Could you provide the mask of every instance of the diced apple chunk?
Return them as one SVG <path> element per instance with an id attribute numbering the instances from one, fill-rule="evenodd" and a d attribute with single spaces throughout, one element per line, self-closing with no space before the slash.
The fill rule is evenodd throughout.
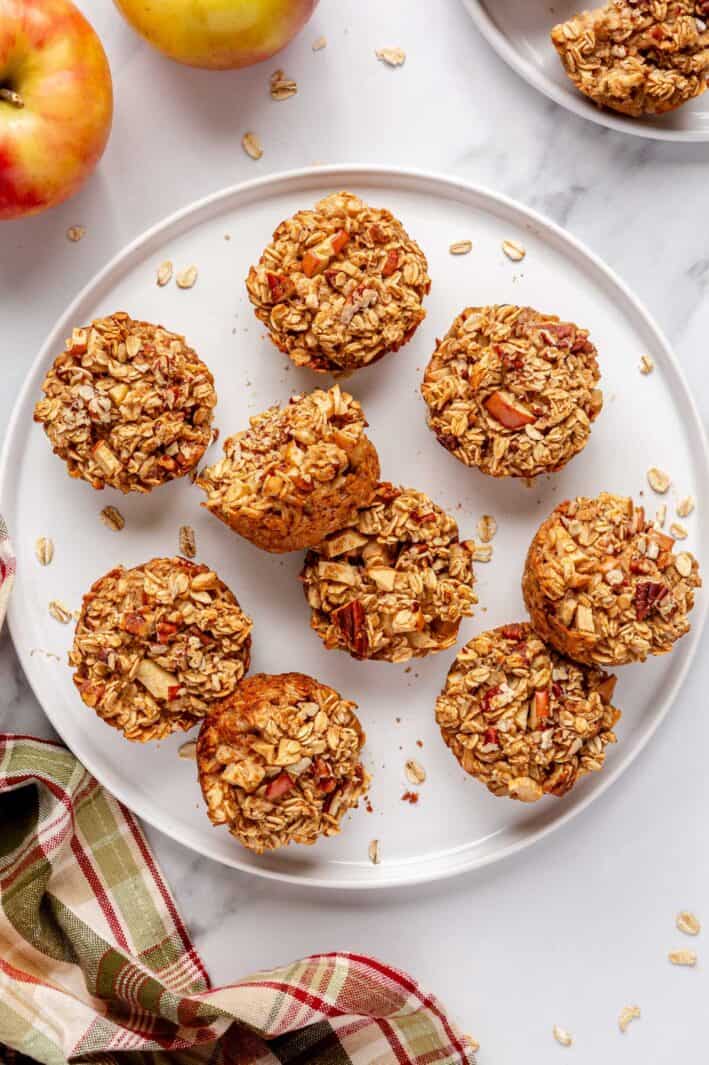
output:
<path id="1" fill-rule="evenodd" d="M 94 457 L 98 463 L 107 475 L 112 475 L 118 472 L 121 468 L 121 464 L 119 460 L 104 440 L 100 440 L 94 447 L 93 451 Z"/>
<path id="2" fill-rule="evenodd" d="M 353 587 L 357 585 L 358 581 L 358 574 L 357 569 L 347 564 L 334 562 L 320 562 L 318 565 L 318 574 L 322 579 L 329 580 L 349 586 Z"/>
<path id="3" fill-rule="evenodd" d="M 115 406 L 120 406 L 128 395 L 129 389 L 128 385 L 124 383 L 121 383 L 116 385 L 109 390 L 109 395 Z"/>
<path id="4" fill-rule="evenodd" d="M 349 235 L 346 231 L 342 230 L 323 241 L 318 245 L 308 250 L 303 257 L 301 267 L 306 277 L 310 278 L 323 271 L 328 265 L 334 256 L 340 252 L 350 240 Z"/>
<path id="5" fill-rule="evenodd" d="M 393 568 L 377 567 L 373 567 L 368 570 L 369 574 L 380 589 L 387 592 L 391 592 L 394 590 L 396 578 L 396 572 Z"/>
<path id="6" fill-rule="evenodd" d="M 500 390 L 491 394 L 484 404 L 489 414 L 504 427 L 510 429 L 516 429 L 532 423 L 536 420 L 534 415 L 511 395 Z"/>
<path id="7" fill-rule="evenodd" d="M 179 683 L 177 677 L 149 659 L 142 659 L 136 673 L 136 679 L 141 682 L 148 691 L 157 699 L 167 701 L 175 697 L 174 693 L 179 689 Z"/>

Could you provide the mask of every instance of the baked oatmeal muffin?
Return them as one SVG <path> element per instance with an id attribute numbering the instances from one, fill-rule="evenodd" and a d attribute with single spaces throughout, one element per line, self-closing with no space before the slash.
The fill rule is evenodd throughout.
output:
<path id="1" fill-rule="evenodd" d="M 355 658 L 401 662 L 449 648 L 455 643 L 462 618 L 471 615 L 475 597 L 470 545 L 459 541 L 457 523 L 422 492 L 381 483 L 370 506 L 360 510 L 346 526 L 331 535 L 307 555 L 301 577 L 311 611 L 311 625 L 328 648 L 348 651 Z"/>
<path id="2" fill-rule="evenodd" d="M 279 225 L 257 266 L 251 268 L 245 285 L 257 316 L 266 326 L 274 343 L 298 365 L 322 372 L 351 371 L 370 364 L 408 342 L 425 316 L 421 301 L 430 289 L 427 261 L 422 251 L 388 210 L 371 207 L 350 193 L 342 192 L 325 197 L 311 209 L 301 211 Z"/>
<path id="3" fill-rule="evenodd" d="M 567 74 L 578 89 L 598 104 L 631 116 L 658 115 L 671 111 L 705 91 L 709 69 L 709 0 L 612 0 L 605 6 L 579 14 L 554 28 L 551 36 Z"/>
<path id="4" fill-rule="evenodd" d="M 243 681 L 227 699 L 213 707 L 201 727 L 197 748 L 199 777 L 210 820 L 216 825 L 226 824 L 231 832 L 244 846 L 259 854 L 292 843 L 313 845 L 319 837 L 338 834 L 345 812 L 357 806 L 370 781 L 359 759 L 365 736 L 352 703 L 344 700 L 336 691 L 301 673 L 275 675 L 257 674 Z"/>
<path id="5" fill-rule="evenodd" d="M 217 701 L 230 694 L 249 668 L 252 622 L 241 610 L 233 594 L 209 567 L 178 558 L 157 558 L 131 569 L 117 567 L 95 582 L 83 602 L 68 663 L 74 667 L 73 680 L 85 704 L 93 709 L 106 723 L 122 731 L 128 740 L 144 741 L 163 738 L 174 731 L 191 729 Z"/>
<path id="6" fill-rule="evenodd" d="M 493 794 L 532 803 L 548 793 L 560 797 L 569 791 L 581 776 L 603 768 L 606 746 L 617 741 L 612 729 L 622 715 L 611 703 L 617 678 L 594 667 L 573 663 L 545 644 L 529 624 L 512 624 L 481 634 L 466 644 L 454 661 L 436 705 L 436 719 L 445 742 L 465 770 L 486 785 Z"/>
<path id="7" fill-rule="evenodd" d="M 465 309 L 457 318 L 431 358 L 424 375 L 422 393 L 428 408 L 428 422 L 440 443 L 463 463 L 496 477 L 531 477 L 558 471 L 587 444 L 593 422 L 602 408 L 597 352 L 586 330 L 525 306 L 503 305 Z"/>
<path id="8" fill-rule="evenodd" d="M 293 398 L 285 408 L 273 407 L 250 420 L 250 427 L 224 442 L 224 459 L 204 470 L 196 483 L 208 494 L 203 505 L 242 536 L 270 552 L 286 552 L 314 546 L 329 533 L 347 523 L 359 506 L 366 505 L 374 496 L 380 472 L 377 451 L 365 434 L 367 424 L 360 404 L 336 385 L 328 391 L 319 390 Z"/>
<path id="9" fill-rule="evenodd" d="M 674 553 L 675 540 L 648 522 L 642 507 L 636 507 L 631 499 L 604 492 L 597 498 L 577 498 L 560 504 L 538 530 L 528 552 L 523 579 L 523 594 L 535 630 L 560 652 L 577 661 L 602 666 L 644 661 L 648 655 L 666 654 L 690 628 L 688 615 L 694 604 L 695 590 L 701 586 L 697 561 L 689 552 Z"/>
<path id="10" fill-rule="evenodd" d="M 65 460 L 70 476 L 86 480 L 95 488 L 113 487 L 123 492 L 149 492 L 155 487 L 189 472 L 199 462 L 211 439 L 212 413 L 217 401 L 212 374 L 183 338 L 157 325 L 131 319 L 125 312 L 119 312 L 73 331 L 62 354 L 56 358 L 42 385 L 45 397 L 35 405 L 34 420 L 42 423 L 55 453 Z"/>

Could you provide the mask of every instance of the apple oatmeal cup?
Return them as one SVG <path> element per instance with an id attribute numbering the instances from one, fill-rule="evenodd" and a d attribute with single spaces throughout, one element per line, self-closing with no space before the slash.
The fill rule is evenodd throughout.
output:
<path id="1" fill-rule="evenodd" d="M 426 315 L 421 304 L 430 287 L 426 257 L 398 220 L 387 210 L 371 207 L 350 193 L 342 192 L 325 197 L 311 209 L 301 211 L 279 225 L 257 266 L 252 266 L 245 284 L 257 317 L 265 324 L 273 341 L 296 365 L 320 372 L 348 372 L 371 364 L 409 341 Z"/>
<path id="2" fill-rule="evenodd" d="M 340 832 L 343 816 L 356 806 L 370 784 L 359 757 L 366 738 L 355 712 L 357 705 L 343 699 L 335 690 L 301 673 L 276 675 L 256 674 L 243 681 L 228 698 L 213 707 L 201 726 L 197 749 L 199 780 L 212 824 L 225 825 L 241 844 L 258 854 L 293 843 L 309 845 Z"/>
<path id="3" fill-rule="evenodd" d="M 151 323 L 133 320 L 125 312 L 119 312 L 74 330 L 41 386 L 45 395 L 36 405 L 33 419 L 42 424 L 56 454 L 65 461 L 70 476 L 84 479 L 97 490 L 109 486 L 124 492 L 146 493 L 165 482 L 183 476 L 196 466 L 210 443 L 212 415 L 217 399 L 211 372 L 181 336 Z"/>
<path id="4" fill-rule="evenodd" d="M 705 92 L 709 70 L 709 0 L 612 0 L 604 6 L 580 13 L 553 28 L 551 38 L 567 74 L 577 89 L 599 105 L 633 117 L 664 114 Z"/>
<path id="5" fill-rule="evenodd" d="M 460 541 L 456 521 L 420 491 L 381 483 L 371 504 L 359 510 L 348 524 L 328 537 L 307 555 L 301 577 L 311 612 L 311 625 L 328 649 L 346 650 L 353 658 L 402 662 L 446 649 L 454 645 L 462 618 L 471 615 L 475 602 L 471 543 Z"/>
<path id="6" fill-rule="evenodd" d="M 581 776 L 603 768 L 606 746 L 617 741 L 612 729 L 622 715 L 611 703 L 617 678 L 594 667 L 573 663 L 545 643 L 529 624 L 510 624 L 474 637 L 458 654 L 448 674 L 445 686 L 436 703 L 436 717 L 443 739 L 465 771 L 478 779 L 495 795 L 532 803 L 549 794 L 559 797 L 567 793 Z"/>
<path id="7" fill-rule="evenodd" d="M 422 394 L 428 408 L 428 423 L 441 445 L 466 465 L 493 476 L 529 478 L 558 471 L 585 446 L 590 436 L 591 425 L 602 409 L 602 393 L 597 387 L 600 377 L 596 350 L 584 329 L 527 307 L 500 305 L 464 309 L 435 350 L 423 377 Z"/>
<path id="8" fill-rule="evenodd" d="M 68 663 L 74 668 L 73 681 L 84 703 L 108 724 L 121 731 L 127 739 L 142 742 L 161 739 L 178 730 L 189 730 L 205 716 L 211 706 L 231 693 L 249 668 L 252 624 L 229 589 L 210 568 L 176 557 L 155 559 L 130 569 L 119 566 L 97 580 L 84 598 Z"/>
<path id="9" fill-rule="evenodd" d="M 282 410 L 276 406 L 250 419 L 250 428 L 231 437 L 224 443 L 224 456 L 218 463 L 204 470 L 196 482 L 208 496 L 202 505 L 249 541 L 270 552 L 287 552 L 315 546 L 328 534 L 346 524 L 359 507 L 367 504 L 374 496 L 380 472 L 377 451 L 364 432 L 367 424 L 360 404 L 338 386 L 294 397 Z"/>
<path id="10" fill-rule="evenodd" d="M 701 585 L 698 563 L 688 551 L 674 553 L 675 540 L 647 521 L 643 507 L 636 507 L 631 499 L 603 492 L 597 499 L 580 497 L 560 504 L 540 526 L 528 551 L 522 585 L 525 602 L 536 631 L 558 651 L 576 661 L 601 666 L 615 666 L 644 660 L 650 655 L 666 654 L 690 629 L 689 614 L 694 604 L 696 591 Z"/>

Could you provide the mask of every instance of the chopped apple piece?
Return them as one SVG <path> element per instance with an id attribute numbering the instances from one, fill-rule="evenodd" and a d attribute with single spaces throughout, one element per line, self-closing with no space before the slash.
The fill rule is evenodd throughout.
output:
<path id="1" fill-rule="evenodd" d="M 294 782 L 288 773 L 284 771 L 267 785 L 265 792 L 265 797 L 270 800 L 275 800 L 281 798 L 291 791 L 294 786 Z"/>
<path id="2" fill-rule="evenodd" d="M 331 538 L 323 543 L 321 548 L 322 552 L 326 557 L 331 558 L 339 556 L 358 549 L 367 544 L 368 538 L 353 530 L 346 530 L 346 531 Z"/>
<path id="3" fill-rule="evenodd" d="M 129 390 L 128 385 L 121 383 L 116 385 L 109 390 L 109 395 L 111 399 L 116 406 L 120 406 L 123 402 L 128 394 Z"/>
<path id="4" fill-rule="evenodd" d="M 147 636 L 150 630 L 150 625 L 147 619 L 141 613 L 135 612 L 131 612 L 123 615 L 121 622 L 121 626 L 123 630 L 137 636 L 142 637 Z"/>
<path id="5" fill-rule="evenodd" d="M 104 440 L 99 440 L 93 449 L 93 453 L 96 460 L 102 468 L 109 476 L 118 472 L 121 468 L 121 464 L 119 460 L 108 446 Z"/>
<path id="6" fill-rule="evenodd" d="M 387 592 L 392 592 L 395 588 L 396 572 L 393 568 L 378 567 L 368 569 L 369 574 L 379 588 Z"/>
<path id="7" fill-rule="evenodd" d="M 175 697 L 179 687 L 178 678 L 149 659 L 143 659 L 138 666 L 136 677 L 155 698 L 167 701 Z M 171 689 L 174 691 L 171 696 Z"/>
<path id="8" fill-rule="evenodd" d="M 357 569 L 345 563 L 329 562 L 320 562 L 318 565 L 318 573 L 319 577 L 326 580 L 330 580 L 353 587 L 357 585 L 358 581 L 358 574 Z"/>
<path id="9" fill-rule="evenodd" d="M 507 429 L 516 429 L 532 423 L 536 420 L 533 414 L 508 393 L 498 391 L 493 393 L 485 402 L 485 406 L 489 414 Z"/>
<path id="10" fill-rule="evenodd" d="M 338 254 L 346 245 L 349 241 L 349 235 L 345 230 L 341 230 L 306 252 L 301 263 L 301 267 L 306 277 L 310 278 L 323 271 L 328 265 L 334 256 Z"/>

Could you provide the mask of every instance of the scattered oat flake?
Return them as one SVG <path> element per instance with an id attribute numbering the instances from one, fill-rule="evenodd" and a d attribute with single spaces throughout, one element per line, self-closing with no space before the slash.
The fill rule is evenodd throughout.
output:
<path id="1" fill-rule="evenodd" d="M 680 540 L 686 539 L 688 535 L 688 531 L 685 526 L 677 522 L 673 522 L 670 526 L 669 530 L 671 534 L 675 539 Z"/>
<path id="2" fill-rule="evenodd" d="M 650 467 L 647 471 L 647 480 L 652 490 L 660 494 L 666 493 L 670 487 L 671 479 L 667 473 L 656 467 Z"/>
<path id="3" fill-rule="evenodd" d="M 60 600 L 51 600 L 48 606 L 49 613 L 55 620 L 63 624 L 68 624 L 72 618 L 72 613 Z"/>
<path id="4" fill-rule="evenodd" d="M 66 233 L 66 238 L 71 242 L 79 242 L 86 235 L 86 227 L 79 225 L 72 225 L 67 228 Z"/>
<path id="5" fill-rule="evenodd" d="M 106 506 L 101 510 L 100 515 L 102 521 L 106 526 L 114 531 L 121 531 L 125 525 L 125 519 L 119 510 L 113 506 Z"/>
<path id="6" fill-rule="evenodd" d="M 156 277 L 156 281 L 158 286 L 162 287 L 168 284 L 173 275 L 173 263 L 169 260 L 165 260 L 158 266 Z"/>
<path id="7" fill-rule="evenodd" d="M 555 1024 L 552 1029 L 555 1040 L 560 1044 L 564 1046 L 571 1046 L 573 1042 L 573 1036 L 566 1030 Z"/>
<path id="8" fill-rule="evenodd" d="M 655 365 L 653 359 L 647 354 L 642 354 L 640 361 L 640 372 L 644 375 L 648 375 L 653 372 Z"/>
<path id="9" fill-rule="evenodd" d="M 663 528 L 665 524 L 667 516 L 667 504 L 661 504 L 657 511 L 655 520 L 656 524 L 659 528 Z"/>
<path id="10" fill-rule="evenodd" d="M 466 1039 L 471 1050 L 475 1053 L 480 1049 L 480 1045 L 478 1041 L 468 1034 L 463 1037 Z"/>
<path id="11" fill-rule="evenodd" d="M 697 965 L 697 955 L 694 951 L 684 950 L 676 950 L 669 952 L 668 957 L 671 963 L 676 966 L 693 967 Z"/>
<path id="12" fill-rule="evenodd" d="M 465 255 L 471 252 L 472 248 L 472 241 L 468 240 L 462 240 L 451 244 L 449 248 L 449 253 L 454 256 Z"/>
<path id="13" fill-rule="evenodd" d="M 676 918 L 676 928 L 685 934 L 694 936 L 698 935 L 701 930 L 701 924 L 698 918 L 692 913 L 688 911 L 681 911 Z"/>
<path id="14" fill-rule="evenodd" d="M 194 530 L 191 526 L 183 525 L 179 531 L 179 546 L 181 554 L 186 557 L 191 559 L 196 556 L 196 543 Z"/>
<path id="15" fill-rule="evenodd" d="M 426 779 L 426 774 L 425 769 L 416 761 L 410 758 L 405 765 L 405 770 L 406 776 L 410 783 L 417 785 L 422 784 Z"/>
<path id="16" fill-rule="evenodd" d="M 313 51 L 318 51 L 324 49 L 327 45 L 327 40 L 325 36 L 320 36 L 313 41 L 311 46 Z"/>
<path id="17" fill-rule="evenodd" d="M 477 562 L 486 563 L 491 560 L 493 553 L 493 549 L 492 545 L 488 543 L 478 544 L 473 541 L 465 541 L 470 551 L 472 560 Z"/>
<path id="18" fill-rule="evenodd" d="M 181 289 L 191 289 L 194 285 L 198 276 L 198 268 L 193 264 L 176 275 L 176 284 Z"/>
<path id="19" fill-rule="evenodd" d="M 271 98 L 277 101 L 282 101 L 296 94 L 298 90 L 296 81 L 294 79 L 287 77 L 282 69 L 278 69 L 270 76 L 270 92 Z"/>
<path id="20" fill-rule="evenodd" d="M 494 517 L 490 515 L 482 515 L 477 526 L 479 536 L 483 544 L 488 544 L 495 536 L 497 529 L 497 523 Z"/>
<path id="21" fill-rule="evenodd" d="M 388 47 L 377 50 L 375 54 L 378 59 L 390 66 L 395 67 L 403 65 L 406 59 L 406 54 L 400 47 Z"/>
<path id="22" fill-rule="evenodd" d="M 46 566 L 51 563 L 54 555 L 54 545 L 52 540 L 47 537 L 41 537 L 37 539 L 35 546 L 35 552 L 37 559 L 41 565 Z"/>
<path id="23" fill-rule="evenodd" d="M 518 262 L 524 259 L 526 255 L 526 250 L 523 246 L 516 242 L 511 240 L 504 240 L 502 243 L 502 249 L 505 255 L 511 260 L 515 262 Z"/>
<path id="24" fill-rule="evenodd" d="M 380 844 L 378 839 L 373 839 L 369 845 L 368 852 L 370 861 L 375 865 L 380 864 L 381 859 L 380 856 Z"/>
<path id="25" fill-rule="evenodd" d="M 693 566 L 693 558 L 688 552 L 680 552 L 673 559 L 676 570 L 683 577 L 689 577 L 692 572 Z"/>
<path id="26" fill-rule="evenodd" d="M 32 648 L 30 651 L 30 658 L 37 654 L 47 659 L 52 660 L 60 663 L 62 660 L 60 656 L 53 652 L 48 651 L 42 648 Z"/>
<path id="27" fill-rule="evenodd" d="M 677 516 L 681 518 L 687 517 L 695 510 L 695 500 L 693 496 L 688 496 L 681 499 L 677 505 L 676 510 Z"/>
<path id="28" fill-rule="evenodd" d="M 640 1007 L 636 1006 L 627 1006 L 622 1009 L 619 1015 L 618 1022 L 621 1032 L 625 1033 L 631 1022 L 641 1016 Z"/>
<path id="29" fill-rule="evenodd" d="M 196 756 L 197 744 L 195 740 L 190 740 L 183 743 L 178 749 L 178 756 L 183 759 L 196 760 Z"/>
<path id="30" fill-rule="evenodd" d="M 243 136 L 241 142 L 243 149 L 252 159 L 257 160 L 261 158 L 263 154 L 263 148 L 260 140 L 257 135 L 252 132 L 246 132 Z"/>

